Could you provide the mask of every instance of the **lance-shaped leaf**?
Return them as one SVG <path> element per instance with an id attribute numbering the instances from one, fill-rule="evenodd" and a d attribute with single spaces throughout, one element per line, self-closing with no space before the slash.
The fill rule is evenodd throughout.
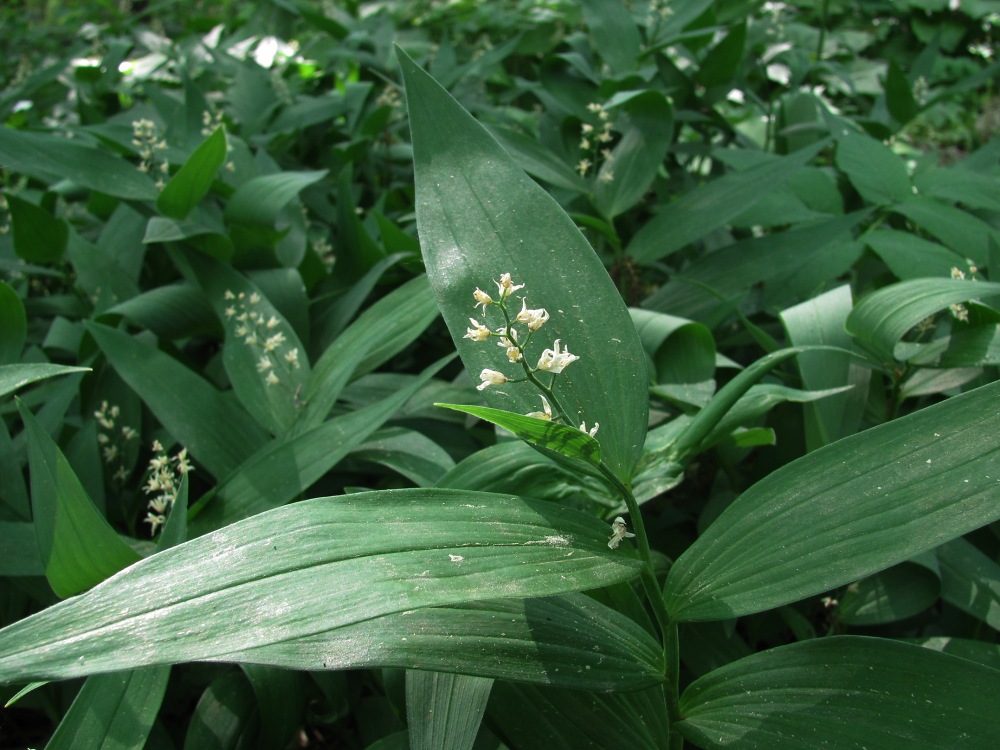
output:
<path id="1" fill-rule="evenodd" d="M 1000 737 L 1000 721 L 996 709 L 996 696 L 1000 690 L 1000 671 L 925 648 L 881 639 L 845 636 L 809 640 L 755 654 L 722 667 L 695 681 L 684 691 L 680 706 L 684 719 L 676 726 L 683 736 L 705 749 L 728 747 L 798 750 L 805 747 L 863 747 L 872 750 L 896 750 L 901 747 L 987 747 L 989 737 Z"/>
<path id="2" fill-rule="evenodd" d="M 584 690 L 633 690 L 662 682 L 664 670 L 662 650 L 656 640 L 632 619 L 579 593 L 550 597 L 496 600 L 406 611 L 296 639 L 217 657 L 219 661 L 253 662 L 303 670 L 392 667 L 451 672 Z"/>
<path id="3" fill-rule="evenodd" d="M 146 558 L 89 591 L 0 630 L 0 682 L 70 677 L 136 666 L 198 660 L 296 638 L 406 610 L 502 597 L 533 597 L 599 587 L 634 577 L 642 566 L 628 550 L 608 550 L 606 525 L 591 516 L 544 502 L 503 495 L 450 490 L 416 489 L 372 492 L 306 501 L 259 515 Z"/>
<path id="4" fill-rule="evenodd" d="M 0 397 L 5 396 L 30 383 L 58 375 L 77 372 L 87 372 L 91 368 L 83 367 L 76 367 L 45 363 L 28 363 L 26 364 L 12 364 L 0 366 Z"/>
<path id="5" fill-rule="evenodd" d="M 408 670 L 406 676 L 406 708 L 411 750 L 436 750 L 441 747 L 453 750 L 472 750 L 487 703 L 493 681 L 487 678 L 426 671 Z"/>
<path id="6" fill-rule="evenodd" d="M 996 422 L 1000 383 L 993 383 L 856 435 L 834 442 L 780 468 L 742 494 L 672 566 L 665 589 L 666 607 L 677 620 L 720 620 L 780 606 L 851 582 L 924 552 L 1000 517 L 1000 505 L 996 500 L 1000 479 L 997 469 L 1000 437 Z"/>
<path id="7" fill-rule="evenodd" d="M 429 278 L 442 313 L 468 371 L 477 374 L 486 369 L 514 368 L 491 341 L 477 342 L 464 338 L 475 303 L 473 292 L 477 287 L 489 291 L 504 272 L 526 287 L 508 300 L 518 313 L 523 295 L 531 309 L 545 308 L 552 317 L 534 334 L 526 355 L 533 366 L 543 349 L 558 340 L 580 358 L 555 379 L 554 388 L 572 424 L 600 422 L 600 447 L 604 461 L 621 479 L 628 480 L 640 454 L 647 424 L 646 368 L 642 347 L 625 306 L 599 258 L 561 207 L 523 172 L 495 140 L 448 93 L 401 52 L 397 51 L 406 87 L 413 141 L 418 231 Z M 501 389 L 491 389 L 483 393 L 488 405 L 522 413 L 538 410 L 538 392 L 528 383 L 507 384 Z M 490 305 L 485 312 L 486 324 L 493 330 L 504 322 L 498 310 Z"/>

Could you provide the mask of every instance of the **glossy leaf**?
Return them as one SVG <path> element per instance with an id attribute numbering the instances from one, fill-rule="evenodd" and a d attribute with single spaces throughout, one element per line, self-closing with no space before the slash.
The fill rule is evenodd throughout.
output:
<path id="1" fill-rule="evenodd" d="M 573 424 L 601 422 L 600 442 L 603 460 L 621 479 L 628 479 L 638 459 L 647 422 L 648 401 L 641 345 L 619 294 L 596 254 L 557 203 L 521 171 L 501 147 L 450 95 L 402 53 L 398 52 L 406 88 L 413 140 L 418 231 L 429 278 L 442 313 L 468 371 L 477 374 L 484 368 L 503 366 L 499 348 L 464 338 L 474 306 L 473 292 L 477 287 L 489 289 L 502 273 L 510 273 L 532 304 L 547 309 L 552 317 L 534 337 L 548 343 L 558 339 L 581 359 L 559 377 L 555 386 Z M 498 392 L 484 392 L 486 402 L 494 407 L 525 413 L 539 409 L 537 393 L 527 384 L 518 384 Z M 491 328 L 496 326 L 495 310 L 487 310 Z M 542 346 L 527 356 L 538 356 Z"/>
<path id="2" fill-rule="evenodd" d="M 1000 442 L 993 415 L 1000 384 L 991 384 L 829 445 L 781 467 L 743 493 L 672 566 L 665 589 L 666 608 L 681 621 L 724 619 L 769 609 L 835 588 L 886 568 L 999 518 L 995 464 Z"/>
<path id="3" fill-rule="evenodd" d="M 118 330 L 88 321 L 86 327 L 119 375 L 135 391 L 174 438 L 187 448 L 193 457 L 216 477 L 223 477 L 235 471 L 245 458 L 265 443 L 266 435 L 253 419 L 232 400 L 172 357 Z"/>
<path id="4" fill-rule="evenodd" d="M 636 233 L 626 252 L 639 263 L 648 264 L 661 259 L 704 237 L 737 216 L 808 163 L 827 144 L 821 143 L 783 157 L 773 159 L 743 171 L 728 174 L 690 192 L 663 208 Z"/>
<path id="5" fill-rule="evenodd" d="M 406 708 L 411 750 L 437 750 L 442 747 L 451 750 L 471 750 L 475 741 L 494 680 L 486 678 L 446 673 L 406 670 Z"/>
<path id="6" fill-rule="evenodd" d="M 0 629 L 0 682 L 69 677 L 147 665 L 205 659 L 349 625 L 396 612 L 509 596 L 534 597 L 598 587 L 637 576 L 641 564 L 625 549 L 607 548 L 607 525 L 597 519 L 541 501 L 464 491 L 418 489 L 374 492 L 305 501 L 259 515 L 146 558 L 86 593 Z"/>
<path id="7" fill-rule="evenodd" d="M 979 746 L 981 740 L 998 735 L 1000 724 L 995 707 L 995 696 L 1000 687 L 1000 671 L 920 647 L 880 639 L 845 636 L 809 640 L 755 654 L 715 670 L 689 685 L 681 699 L 681 712 L 685 719 L 676 726 L 683 736 L 706 750 L 734 746 L 772 750 L 795 749 L 833 744 L 842 747 L 864 747 L 873 750 L 896 750 L 904 746 L 926 747 Z"/>
<path id="8" fill-rule="evenodd" d="M 177 172 L 164 187 L 157 199 L 157 208 L 161 214 L 177 219 L 184 219 L 209 191 L 219 169 L 225 161 L 227 154 L 226 134 L 224 128 L 218 127 L 200 144 Z"/>
<path id="9" fill-rule="evenodd" d="M 226 207 L 225 215 L 228 221 L 253 225 L 272 226 L 283 208 L 305 188 L 323 179 L 328 174 L 327 170 L 316 171 L 284 172 L 256 177 L 241 185 L 231 197 Z"/>
<path id="10" fill-rule="evenodd" d="M 83 747 L 99 750 L 121 750 L 144 747 L 158 713 L 166 691 L 170 668 L 163 666 L 91 676 L 86 681 L 46 746 L 46 750 L 73 750 Z"/>
<path id="11" fill-rule="evenodd" d="M 248 661 L 305 670 L 394 667 L 449 672 L 594 691 L 632 690 L 656 684 L 663 680 L 662 649 L 654 638 L 626 616 L 580 593 L 550 597 L 494 600 L 400 612 L 319 633 L 217 657 L 221 661 Z"/>
<path id="12" fill-rule="evenodd" d="M 0 397 L 8 395 L 28 384 L 63 374 L 82 372 L 90 372 L 90 367 L 77 367 L 45 363 L 32 363 L 30 364 L 12 364 L 0 366 Z"/>
<path id="13" fill-rule="evenodd" d="M 139 559 L 138 555 L 120 538 L 93 504 L 63 453 L 26 407 L 19 403 L 19 409 L 28 437 L 32 510 L 40 555 L 45 567 L 45 575 L 56 594 L 63 598 L 72 596 L 93 586 Z"/>
<path id="14" fill-rule="evenodd" d="M 874 292 L 858 302 L 846 321 L 847 331 L 884 363 L 890 364 L 900 352 L 898 345 L 906 333 L 921 321 L 951 305 L 1000 293 L 1000 284 L 969 280 L 924 278 L 900 282 Z"/>

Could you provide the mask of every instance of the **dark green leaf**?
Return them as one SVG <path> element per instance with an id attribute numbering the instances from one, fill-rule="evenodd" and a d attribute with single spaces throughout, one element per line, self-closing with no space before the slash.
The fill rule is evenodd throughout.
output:
<path id="1" fill-rule="evenodd" d="M 89 372 L 91 368 L 83 367 L 76 367 L 45 363 L 34 363 L 32 364 L 12 364 L 0 366 L 0 397 L 8 395 L 28 384 L 63 374 L 81 372 Z"/>
<path id="2" fill-rule="evenodd" d="M 860 195 L 869 202 L 878 205 L 886 205 L 912 198 L 913 190 L 907 170 L 902 158 L 891 151 L 887 146 L 876 140 L 863 134 L 848 132 L 839 139 L 836 156 L 837 165 L 846 175 Z"/>
<path id="3" fill-rule="evenodd" d="M 493 681 L 489 678 L 413 670 L 406 670 L 406 708 L 411 750 L 438 750 L 443 747 L 452 750 L 472 750 L 486 707 Z"/>
<path id="4" fill-rule="evenodd" d="M 272 226 L 283 208 L 303 189 L 323 179 L 329 170 L 319 171 L 285 172 L 256 177 L 241 185 L 230 199 L 226 207 L 225 215 L 228 221 L 238 223 L 254 225 Z"/>
<path id="5" fill-rule="evenodd" d="M 227 153 L 226 136 L 224 128 L 218 127 L 198 147 L 165 186 L 157 199 L 157 208 L 161 214 L 177 219 L 184 219 L 210 189 L 218 170 L 225 161 Z"/>
<path id="6" fill-rule="evenodd" d="M 27 201 L 7 193 L 5 198 L 9 208 L 13 231 L 14 249 L 18 256 L 32 263 L 53 263 L 59 261 L 65 252 L 69 231 L 68 224 L 62 219 L 54 216 L 48 211 Z"/>
<path id="7" fill-rule="evenodd" d="M 7 283 L 0 281 L 0 320 L 3 320 L 3 325 L 0 329 L 0 366 L 17 363 L 20 358 L 21 352 L 25 342 L 27 326 L 24 305 L 19 296 Z"/>

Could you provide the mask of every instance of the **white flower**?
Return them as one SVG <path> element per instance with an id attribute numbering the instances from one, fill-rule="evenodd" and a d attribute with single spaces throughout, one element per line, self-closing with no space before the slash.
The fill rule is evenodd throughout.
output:
<path id="1" fill-rule="evenodd" d="M 477 287 L 473 294 L 476 301 L 475 307 L 482 305 L 484 312 L 486 307 L 486 306 L 493 303 L 493 299 L 488 294 Z"/>
<path id="2" fill-rule="evenodd" d="M 277 349 L 285 340 L 284 333 L 278 332 L 266 339 L 264 345 L 264 351 L 269 352 Z"/>
<path id="3" fill-rule="evenodd" d="M 266 385 L 274 385 L 279 384 L 280 380 L 276 374 L 272 371 L 270 371 L 265 378 Z"/>
<path id="4" fill-rule="evenodd" d="M 512 282 L 510 273 L 505 273 L 500 276 L 500 281 L 496 282 L 499 296 L 503 300 L 507 299 L 513 292 L 523 288 L 525 284 L 516 285 Z"/>
<path id="5" fill-rule="evenodd" d="M 263 373 L 267 371 L 272 368 L 272 363 L 268 356 L 264 355 L 259 358 L 256 367 L 259 373 Z"/>
<path id="6" fill-rule="evenodd" d="M 505 353 L 509 361 L 513 363 L 520 361 L 523 355 L 521 350 L 517 343 L 517 331 L 512 328 L 508 331 L 504 328 L 500 328 L 496 331 L 501 335 L 497 345 L 506 349 Z"/>
<path id="7" fill-rule="evenodd" d="M 561 373 L 564 368 L 573 362 L 579 359 L 579 356 L 571 354 L 567 349 L 560 350 L 560 341 L 558 338 L 554 343 L 553 348 L 544 350 L 538 361 L 536 369 L 551 372 L 555 374 Z"/>
<path id="8" fill-rule="evenodd" d="M 612 549 L 617 549 L 620 543 L 623 538 L 632 538 L 636 535 L 627 531 L 627 526 L 622 516 L 617 516 L 611 526 L 612 532 L 610 541 L 608 543 L 608 547 Z"/>
<path id="9" fill-rule="evenodd" d="M 595 422 L 593 427 L 588 432 L 585 421 L 580 425 L 579 429 L 583 432 L 587 434 L 591 437 L 595 436 L 599 428 L 599 423 Z"/>
<path id="10" fill-rule="evenodd" d="M 526 324 L 529 332 L 536 332 L 549 318 L 549 313 L 544 309 L 528 309 L 526 306 L 526 300 L 522 298 L 522 310 L 517 314 L 516 318 L 518 321 Z"/>
<path id="11" fill-rule="evenodd" d="M 526 416 L 539 419 L 551 420 L 552 416 L 551 407 L 550 405 L 544 396 L 540 396 L 543 404 L 543 412 L 532 412 L 527 414 Z"/>
<path id="12" fill-rule="evenodd" d="M 477 390 L 483 390 L 492 385 L 501 385 L 507 382 L 508 378 L 504 374 L 494 370 L 488 369 L 483 369 L 480 375 L 481 383 L 477 386 Z"/>
<path id="13" fill-rule="evenodd" d="M 462 338 L 468 338 L 475 342 L 481 342 L 490 338 L 491 334 L 490 330 L 475 319 L 470 317 L 469 320 L 472 326 L 467 329 L 467 334 Z"/>

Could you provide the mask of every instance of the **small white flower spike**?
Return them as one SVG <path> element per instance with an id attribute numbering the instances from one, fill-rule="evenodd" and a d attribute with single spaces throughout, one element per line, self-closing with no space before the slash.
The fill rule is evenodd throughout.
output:
<path id="1" fill-rule="evenodd" d="M 566 366 L 579 359 L 579 356 L 571 354 L 567 349 L 560 350 L 560 341 L 558 338 L 554 343 L 553 348 L 544 350 L 538 361 L 536 369 L 554 373 L 557 374 L 561 373 Z"/>
<path id="2" fill-rule="evenodd" d="M 550 421 L 552 417 L 551 407 L 550 405 L 544 396 L 540 396 L 543 404 L 543 412 L 532 412 L 527 414 L 526 416 Z"/>
<path id="3" fill-rule="evenodd" d="M 485 312 L 486 306 L 493 303 L 493 299 L 488 294 L 477 287 L 473 294 L 476 301 L 475 307 L 482 306 Z"/>
<path id="4" fill-rule="evenodd" d="M 500 281 L 496 282 L 498 289 L 498 293 L 501 299 L 502 300 L 506 300 L 513 292 L 524 288 L 524 284 L 516 285 L 512 282 L 510 273 L 505 273 L 500 276 Z"/>
<path id="5" fill-rule="evenodd" d="M 544 309 L 528 309 L 526 306 L 526 300 L 522 298 L 522 310 L 516 316 L 517 321 L 521 322 L 526 324 L 529 332 L 536 332 L 549 318 L 549 313 Z"/>
<path id="6" fill-rule="evenodd" d="M 507 382 L 508 378 L 504 374 L 494 370 L 488 369 L 483 369 L 480 375 L 481 382 L 476 389 L 481 391 L 492 385 L 501 385 Z"/>
<path id="7" fill-rule="evenodd" d="M 505 353 L 510 362 L 515 363 L 521 360 L 523 356 L 521 350 L 517 344 L 517 331 L 512 328 L 508 331 L 504 328 L 500 328 L 497 332 L 501 335 L 497 345 L 506 349 Z"/>
<path id="8" fill-rule="evenodd" d="M 580 425 L 579 429 L 583 432 L 587 434 L 591 437 L 595 436 L 599 428 L 599 423 L 595 422 L 593 427 L 588 431 L 585 421 Z"/>
<path id="9" fill-rule="evenodd" d="M 617 516 L 611 526 L 612 534 L 609 542 L 608 547 L 612 549 L 617 549 L 620 543 L 623 538 L 634 538 L 635 534 L 627 531 L 627 526 L 622 516 Z"/>
<path id="10" fill-rule="evenodd" d="M 470 317 L 469 320 L 472 326 L 467 329 L 467 334 L 462 338 L 468 338 L 475 342 L 481 342 L 490 338 L 491 334 L 490 330 L 475 319 Z"/>

